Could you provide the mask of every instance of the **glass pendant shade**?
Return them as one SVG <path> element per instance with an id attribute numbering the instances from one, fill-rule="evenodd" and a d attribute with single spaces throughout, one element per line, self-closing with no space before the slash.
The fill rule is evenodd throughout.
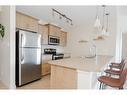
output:
<path id="1" fill-rule="evenodd" d="M 102 16 L 103 14 L 102 21 L 100 19 L 98 13 L 98 9 L 97 7 L 96 20 L 95 18 L 94 28 L 95 28 L 97 32 L 100 32 L 97 34 L 97 38 L 93 39 L 96 40 L 101 40 L 99 39 L 103 40 L 109 36 L 110 34 L 109 27 L 108 29 L 109 23 L 109 18 L 108 20 L 109 14 L 106 10 L 105 12 L 106 6 L 104 5 L 102 5 L 103 11 L 103 12 Z M 106 17 L 106 18 L 105 19 L 105 17 Z"/>
<path id="2" fill-rule="evenodd" d="M 109 32 L 110 34 L 108 27 L 108 19 L 109 13 L 106 13 L 107 19 L 107 23 L 106 30 L 106 34 L 104 35 L 109 36 Z"/>
<path id="3" fill-rule="evenodd" d="M 106 35 L 106 31 L 103 27 L 102 29 L 102 33 L 101 31 L 103 37 L 104 36 Z"/>
<path id="4" fill-rule="evenodd" d="M 101 26 L 100 20 L 98 16 L 97 15 L 94 25 L 95 28 L 100 28 Z"/>

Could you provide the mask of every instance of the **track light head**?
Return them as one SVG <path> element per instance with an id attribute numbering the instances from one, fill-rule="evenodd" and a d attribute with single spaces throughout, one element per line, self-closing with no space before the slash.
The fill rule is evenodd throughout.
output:
<path id="1" fill-rule="evenodd" d="M 65 19 L 68 24 L 70 21 L 72 26 L 73 24 L 72 23 L 72 19 L 71 19 L 64 14 L 63 14 L 56 10 L 52 8 L 52 14 L 54 17 L 56 13 L 57 14 L 59 15 L 59 19 L 65 18 Z"/>

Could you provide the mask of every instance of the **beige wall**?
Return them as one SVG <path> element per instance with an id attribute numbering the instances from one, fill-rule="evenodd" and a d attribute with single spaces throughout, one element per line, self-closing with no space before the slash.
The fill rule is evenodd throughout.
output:
<path id="1" fill-rule="evenodd" d="M 5 27 L 5 32 L 6 30 L 5 35 L 6 36 L 2 39 L 1 37 L 0 42 L 0 61 L 1 59 L 0 65 L 1 79 L 1 80 L 4 84 L 5 85 L 8 87 L 9 87 L 10 81 L 10 16 L 9 18 L 10 14 L 10 10 L 9 6 L 6 6 L 2 7 L 2 12 L 0 14 L 0 19 L 1 25 L 2 23 Z"/>
<path id="2" fill-rule="evenodd" d="M 127 33 L 123 33 L 122 36 L 122 58 L 126 58 L 127 56 Z"/>
<path id="3" fill-rule="evenodd" d="M 72 57 L 79 56 L 83 56 L 88 54 L 89 48 L 92 40 L 90 39 L 93 39 L 96 34 L 95 32 L 94 34 L 94 30 L 93 27 L 95 19 L 91 18 L 93 17 L 92 15 L 90 20 L 89 18 L 89 22 L 85 22 L 87 23 L 81 26 L 75 27 L 74 29 L 70 30 L 68 37 L 68 44 L 66 50 L 66 52 L 70 52 L 72 56 Z M 96 44 L 97 48 L 97 54 L 110 55 L 115 55 L 115 49 L 116 39 L 117 23 L 116 11 L 116 7 L 114 7 L 110 6 L 110 10 L 109 25 L 110 36 L 104 40 L 102 41 L 95 41 L 94 43 Z M 91 42 L 85 43 L 81 43 L 77 42 L 80 40 L 87 40 Z M 86 17 L 88 17 L 87 15 Z"/>
<path id="4" fill-rule="evenodd" d="M 2 6 L 0 6 L 0 13 L 2 10 Z"/>
<path id="5" fill-rule="evenodd" d="M 0 23 L 5 26 L 5 36 L 2 40 L 2 38 L 0 38 L 0 74 L 1 80 L 6 87 L 9 88 L 13 87 L 15 83 L 14 81 L 15 81 L 14 75 L 15 73 L 15 51 L 14 53 L 15 49 L 15 7 L 13 6 L 2 6 L 2 11 L 0 13 Z"/>

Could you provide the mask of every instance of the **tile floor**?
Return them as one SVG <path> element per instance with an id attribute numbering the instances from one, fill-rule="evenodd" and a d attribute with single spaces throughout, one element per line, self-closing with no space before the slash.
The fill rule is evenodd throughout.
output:
<path id="1" fill-rule="evenodd" d="M 32 83 L 25 85 L 21 87 L 16 88 L 18 89 L 33 89 L 31 90 L 36 89 L 50 89 L 50 75 L 46 75 L 48 76 L 45 76 L 41 79 Z M 105 87 L 107 88 L 104 88 L 104 90 L 107 89 L 114 90 L 114 88 L 109 87 Z M 127 80 L 124 86 L 124 90 L 126 90 L 127 88 Z"/>
<path id="2" fill-rule="evenodd" d="M 50 75 L 46 75 L 48 76 L 41 77 L 43 78 L 39 80 L 29 84 L 25 85 L 21 87 L 16 88 L 19 89 L 33 89 L 31 90 L 36 89 L 50 89 Z M 6 89 L 8 88 L 4 86 L 3 83 L 0 82 L 0 89 Z M 127 80 L 124 86 L 124 90 L 127 90 Z M 109 87 L 105 87 L 108 89 L 113 90 L 114 88 Z"/>
<path id="3" fill-rule="evenodd" d="M 2 82 L 0 82 L 0 89 L 8 89 L 5 85 L 4 86 Z"/>
<path id="4" fill-rule="evenodd" d="M 19 89 L 50 89 L 50 75 L 45 75 L 47 76 L 41 77 L 43 78 L 39 80 L 29 84 L 25 85 L 21 87 L 16 88 Z"/>

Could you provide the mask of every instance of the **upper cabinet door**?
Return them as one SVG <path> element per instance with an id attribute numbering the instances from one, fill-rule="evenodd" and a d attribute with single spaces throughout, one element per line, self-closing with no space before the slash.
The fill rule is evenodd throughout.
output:
<path id="1" fill-rule="evenodd" d="M 41 40 L 42 44 L 48 44 L 48 27 L 45 25 L 40 25 L 39 23 L 38 28 L 38 32 L 41 34 L 42 38 L 42 42 Z"/>
<path id="2" fill-rule="evenodd" d="M 31 31 L 38 32 L 38 20 L 37 19 L 27 15 L 17 12 L 16 13 L 16 27 L 22 29 L 28 30 Z"/>
<path id="3" fill-rule="evenodd" d="M 37 19 L 29 18 L 28 24 L 29 26 L 29 30 L 31 30 L 37 32 L 38 32 L 38 20 Z"/>
<path id="4" fill-rule="evenodd" d="M 61 31 L 60 40 L 60 45 L 62 46 L 66 46 L 67 42 L 67 32 Z"/>
<path id="5" fill-rule="evenodd" d="M 16 26 L 17 28 L 21 28 L 21 23 L 20 25 L 21 21 L 21 14 L 17 13 L 16 14 Z"/>
<path id="6" fill-rule="evenodd" d="M 48 28 L 49 35 L 60 37 L 60 33 L 61 29 L 60 31 L 61 28 L 57 26 L 49 24 L 48 25 L 47 24 Z"/>

